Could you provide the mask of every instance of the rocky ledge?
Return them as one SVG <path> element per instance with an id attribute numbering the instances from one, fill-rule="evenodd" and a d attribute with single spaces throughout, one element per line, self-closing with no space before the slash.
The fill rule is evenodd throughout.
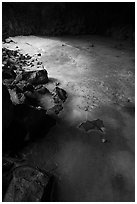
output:
<path id="1" fill-rule="evenodd" d="M 3 47 L 2 52 L 2 102 L 2 108 L 3 112 L 2 116 L 3 124 L 3 140 L 2 138 L 3 146 L 3 201 L 7 202 L 8 201 L 50 201 L 51 183 L 51 179 L 52 175 L 48 176 L 48 172 L 44 173 L 34 166 L 30 168 L 28 163 L 24 166 L 20 163 L 17 168 L 15 157 L 21 156 L 20 151 L 25 147 L 35 142 L 46 135 L 52 127 L 56 124 L 55 115 L 58 115 L 63 108 L 63 104 L 67 98 L 67 92 L 61 88 L 57 82 L 53 85 L 54 89 L 50 90 L 47 87 L 50 80 L 48 77 L 48 73 L 42 63 L 39 59 L 40 53 L 31 56 L 27 53 L 23 55 L 20 50 L 11 50 Z M 41 104 L 41 98 L 43 97 L 51 103 L 50 107 L 43 108 Z"/>

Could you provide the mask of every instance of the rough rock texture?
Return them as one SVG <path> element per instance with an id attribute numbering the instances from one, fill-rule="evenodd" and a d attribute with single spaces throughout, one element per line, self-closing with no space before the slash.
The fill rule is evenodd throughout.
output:
<path id="1" fill-rule="evenodd" d="M 54 114 L 58 114 L 63 108 L 63 104 L 66 100 L 67 96 L 66 92 L 62 89 L 58 87 L 54 87 L 56 88 L 52 91 L 49 91 L 46 85 L 49 81 L 48 76 L 48 74 L 44 67 L 42 63 L 38 58 L 41 57 L 41 53 L 36 53 L 31 56 L 28 53 L 24 54 L 19 51 L 21 50 L 11 50 L 4 47 L 3 48 L 2 50 L 3 56 L 2 60 L 3 64 L 3 84 L 5 84 L 9 90 L 10 95 L 12 102 L 14 105 L 21 104 L 25 104 L 30 105 L 36 107 L 41 106 L 40 103 L 40 99 L 42 95 L 47 95 L 48 99 L 50 94 L 52 100 L 54 100 L 54 105 L 51 107 L 58 110 L 56 111 L 55 109 Z M 62 106 L 62 107 L 58 108 L 57 106 Z M 9 39 L 8 43 L 11 42 Z"/>
<path id="2" fill-rule="evenodd" d="M 16 76 L 15 72 L 12 70 L 8 68 L 4 67 L 2 68 L 4 68 L 2 74 L 2 78 L 5 79 L 10 79 L 14 80 Z"/>
<path id="3" fill-rule="evenodd" d="M 36 71 L 28 72 L 23 73 L 22 78 L 23 80 L 27 80 L 30 84 L 38 85 L 39 84 L 46 84 L 48 81 L 47 71 L 43 69 L 41 70 Z"/>
<path id="4" fill-rule="evenodd" d="M 46 101 L 49 94 L 54 103 L 52 109 L 52 113 L 57 114 L 63 109 L 63 103 L 66 99 L 66 92 L 62 89 L 58 87 L 54 90 L 50 91 L 45 87 L 48 82 L 48 76 L 47 72 L 43 67 L 42 63 L 38 59 L 41 55 L 41 53 L 35 54 L 31 56 L 27 54 L 23 54 L 18 50 L 12 50 L 5 48 L 2 49 L 3 57 L 3 82 L 4 86 L 3 109 L 3 126 L 7 128 L 3 135 L 3 151 L 11 150 L 17 152 L 21 149 L 26 145 L 26 141 L 34 140 L 43 137 L 47 134 L 51 127 L 56 124 L 55 120 L 50 116 L 46 114 L 46 107 L 45 110 L 40 107 L 40 98 L 44 95 Z M 11 118 L 10 114 L 12 104 L 14 105 L 14 118 L 10 122 Z M 6 103 L 11 103 L 11 105 L 7 105 Z M 12 103 L 8 101 L 11 99 Z M 8 89 L 7 91 L 6 86 Z"/>
<path id="5" fill-rule="evenodd" d="M 10 95 L 5 85 L 2 85 L 2 125 L 3 131 L 7 128 L 8 128 L 10 124 L 13 119 L 13 107 L 12 103 L 10 99 Z"/>
<path id="6" fill-rule="evenodd" d="M 3 201 L 6 202 L 38 202 L 48 200 L 49 194 L 45 191 L 47 191 L 46 187 L 47 188 L 50 181 L 50 177 L 42 172 L 34 168 L 27 166 L 21 166 L 14 169 L 12 175 L 12 180 L 11 180 L 5 195 Z"/>
<path id="7" fill-rule="evenodd" d="M 16 88 L 12 89 L 9 89 L 10 96 L 11 100 L 14 105 L 19 104 L 21 104 L 25 102 L 25 98 L 24 94 L 16 91 Z"/>
<path id="8" fill-rule="evenodd" d="M 30 55 L 26 54 L 25 55 L 16 50 L 10 50 L 5 48 L 4 47 L 2 51 L 3 55 L 2 59 L 3 67 L 3 80 L 6 79 L 12 79 L 12 81 L 14 80 L 13 84 L 17 84 L 19 82 L 23 80 L 26 81 L 31 84 L 44 84 L 48 82 L 48 76 L 47 72 L 42 65 L 42 63 L 38 61 L 36 67 L 36 64 L 37 58 L 33 59 Z M 40 68 L 37 71 L 37 67 Z M 31 68 L 27 70 L 25 68 Z"/>
<path id="9" fill-rule="evenodd" d="M 55 103 L 59 103 L 60 101 L 65 102 L 66 98 L 67 100 L 67 95 L 66 91 L 58 87 L 55 87 L 54 91 L 53 92 L 54 98 L 53 96 Z"/>
<path id="10" fill-rule="evenodd" d="M 41 109 L 31 108 L 32 107 L 39 107 L 39 97 L 43 94 L 50 93 L 43 84 L 45 84 L 48 82 L 48 78 L 47 71 L 43 67 L 42 63 L 38 60 L 36 56 L 31 56 L 27 54 L 23 54 L 18 50 L 11 50 L 3 47 L 2 51 L 3 55 L 2 58 L 3 68 L 2 66 L 3 74 L 3 128 L 4 132 L 3 133 L 3 151 L 9 151 L 18 152 L 26 145 L 26 141 L 37 139 L 46 135 L 50 128 L 55 124 L 55 120 L 46 114 L 46 111 Z M 14 117 L 12 116 L 14 111 Z M 21 103 L 23 106 L 20 107 Z"/>

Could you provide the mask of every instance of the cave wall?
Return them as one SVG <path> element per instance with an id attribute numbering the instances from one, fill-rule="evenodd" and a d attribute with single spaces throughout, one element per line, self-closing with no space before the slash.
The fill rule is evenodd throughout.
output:
<path id="1" fill-rule="evenodd" d="M 3 2 L 2 5 L 2 34 L 4 39 L 9 36 L 24 35 L 48 35 L 52 36 L 65 35 L 93 34 L 98 34 L 110 36 L 117 38 L 130 39 L 134 38 L 135 16 L 135 2 L 126 3 L 128 2 L 118 3 L 114 3 L 110 2 L 108 3 L 104 2 L 100 3 L 90 2 L 86 3 L 80 2 L 75 3 L 67 2 L 49 2 L 44 3 L 32 2 L 34 3 L 26 2 L 28 3 L 20 2 Z"/>

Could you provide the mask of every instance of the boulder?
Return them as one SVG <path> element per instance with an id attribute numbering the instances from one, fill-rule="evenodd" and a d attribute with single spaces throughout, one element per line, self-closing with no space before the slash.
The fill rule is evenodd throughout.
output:
<path id="1" fill-rule="evenodd" d="M 35 85 L 42 84 L 46 84 L 48 81 L 48 75 L 46 70 L 44 69 L 40 69 L 42 70 L 32 71 L 24 72 L 22 76 L 22 79 L 27 81 L 29 83 Z"/>
<path id="2" fill-rule="evenodd" d="M 48 190 L 49 186 L 50 180 L 51 177 L 46 174 L 45 172 L 45 174 L 41 171 L 35 168 L 27 166 L 21 166 L 14 169 L 12 174 L 12 178 L 9 185 L 7 190 L 3 199 L 4 202 L 35 202 L 46 201 L 50 201 L 50 195 Z"/>
<path id="3" fill-rule="evenodd" d="M 53 96 L 55 104 L 56 103 L 60 103 L 60 99 L 62 102 L 65 102 L 66 98 L 67 100 L 67 95 L 66 91 L 56 86 L 53 92 Z"/>

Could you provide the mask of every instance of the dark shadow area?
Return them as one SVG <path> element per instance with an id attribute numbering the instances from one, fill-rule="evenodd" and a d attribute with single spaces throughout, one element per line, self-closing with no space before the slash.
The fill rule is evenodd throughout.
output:
<path id="1" fill-rule="evenodd" d="M 12 153 L 17 153 L 25 146 L 29 143 L 33 141 L 33 142 L 45 136 L 49 132 L 50 128 L 56 124 L 56 121 L 50 116 L 46 114 L 46 111 L 42 110 L 37 110 L 34 108 L 24 104 L 22 104 L 14 106 L 14 118 L 10 125 L 3 133 L 3 152 L 7 150 L 11 150 Z"/>
<path id="2" fill-rule="evenodd" d="M 134 25 L 135 21 L 134 17 L 135 9 L 135 2 L 127 3 L 129 2 L 121 3 L 111 2 L 107 3 L 105 2 L 99 3 L 95 2 L 93 3 L 89 2 L 87 3 L 73 2 L 75 3 L 68 2 L 38 3 L 39 2 L 31 3 L 17 3 L 13 2 L 7 3 L 2 3 L 3 10 L 2 14 L 3 22 L 2 20 L 3 33 L 3 39 L 8 36 L 25 35 L 46 35 L 53 36 L 68 35 L 91 34 L 97 34 L 122 38 L 134 40 Z"/>
<path id="3" fill-rule="evenodd" d="M 49 77 L 49 79 L 48 83 L 53 83 L 51 84 L 55 83 L 54 84 L 58 83 L 58 80 L 55 78 L 53 78 Z"/>
<path id="4" fill-rule="evenodd" d="M 123 110 L 125 111 L 132 116 L 135 116 L 135 105 L 131 103 L 131 104 L 124 106 Z"/>

